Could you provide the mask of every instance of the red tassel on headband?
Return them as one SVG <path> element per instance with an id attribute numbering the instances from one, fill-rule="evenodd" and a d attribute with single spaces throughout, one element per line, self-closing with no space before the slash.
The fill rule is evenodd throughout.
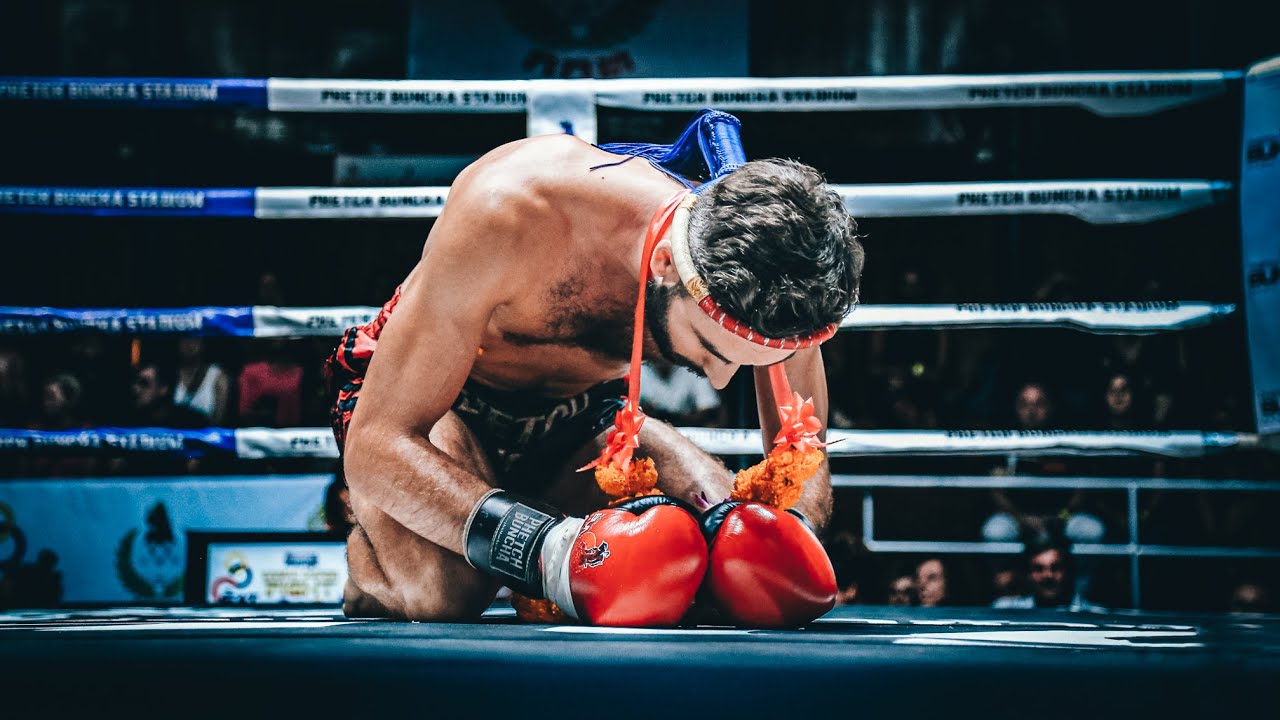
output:
<path id="1" fill-rule="evenodd" d="M 646 417 L 639 405 L 641 367 L 643 346 L 645 301 L 648 282 L 651 276 L 651 259 L 656 244 L 669 230 L 677 207 L 688 191 L 679 191 L 664 202 L 651 219 L 646 235 L 641 258 L 642 266 L 634 322 L 632 351 L 627 379 L 628 393 L 623 406 L 615 415 L 614 428 L 607 436 L 605 446 L 597 459 L 578 470 L 594 469 L 597 482 L 604 492 L 614 497 L 625 497 L 653 493 L 658 474 L 651 458 L 633 459 L 634 452 L 639 446 L 639 433 Z"/>

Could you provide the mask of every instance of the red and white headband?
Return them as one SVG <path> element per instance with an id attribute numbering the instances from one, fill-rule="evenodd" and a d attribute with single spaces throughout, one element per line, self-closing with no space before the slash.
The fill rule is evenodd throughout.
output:
<path id="1" fill-rule="evenodd" d="M 837 332 L 840 324 L 834 323 L 809 334 L 780 338 L 767 337 L 753 330 L 743 322 L 732 317 L 711 298 L 706 282 L 699 275 L 693 263 L 689 243 L 689 228 L 692 208 L 699 197 L 692 193 L 686 195 L 675 210 L 670 235 L 673 259 L 678 275 L 685 288 L 702 309 L 715 321 L 726 329 L 747 340 L 766 347 L 781 349 L 802 349 L 816 346 L 829 339 Z"/>

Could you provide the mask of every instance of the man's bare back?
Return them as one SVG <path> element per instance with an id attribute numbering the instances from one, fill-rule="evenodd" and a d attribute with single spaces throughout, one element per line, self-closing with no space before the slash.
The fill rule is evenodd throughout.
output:
<path id="1" fill-rule="evenodd" d="M 502 222 L 510 224 L 516 231 L 495 245 L 490 256 L 495 264 L 474 268 L 474 273 L 499 273 L 509 293 L 490 315 L 470 377 L 486 385 L 505 390 L 534 390 L 550 396 L 570 396 L 605 380 L 622 377 L 627 369 L 643 233 L 655 206 L 682 186 L 641 159 L 592 171 L 595 166 L 616 162 L 620 158 L 568 135 L 531 138 L 500 147 L 479 160 L 460 181 L 480 184 L 486 190 L 476 198 L 464 186 L 462 198 L 450 194 L 450 212 L 492 212 L 493 203 L 501 203 Z M 432 274 L 432 254 L 441 245 L 463 241 L 458 237 L 432 232 L 411 284 L 418 273 Z M 493 256 L 508 254 L 509 265 Z"/>

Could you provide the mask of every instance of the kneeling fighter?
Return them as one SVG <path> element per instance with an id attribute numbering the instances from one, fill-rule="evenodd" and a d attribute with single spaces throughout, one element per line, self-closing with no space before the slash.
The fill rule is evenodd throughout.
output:
<path id="1" fill-rule="evenodd" d="M 503 584 L 532 597 L 546 597 L 583 622 L 620 625 L 671 625 L 681 620 L 702 581 L 718 571 L 724 593 L 799 561 L 784 554 L 822 552 L 812 531 L 789 514 L 721 506 L 697 518 L 730 495 L 732 473 L 670 426 L 650 418 L 634 438 L 661 471 L 658 486 L 664 493 L 598 512 L 609 500 L 589 473 L 574 472 L 601 454 L 626 392 L 630 356 L 661 359 L 694 369 L 722 390 L 740 366 L 753 366 L 758 389 L 781 368 L 798 394 L 814 398 L 815 416 L 825 423 L 826 383 L 818 343 L 829 336 L 856 301 L 863 256 L 852 217 L 815 169 L 792 161 L 751 161 L 691 198 L 689 182 L 643 160 L 630 161 L 570 136 L 542 136 L 510 143 L 488 153 L 460 174 L 413 270 L 373 322 L 348 331 L 329 361 L 335 434 L 341 449 L 356 525 L 348 540 L 349 581 L 344 596 L 346 614 L 444 621 L 478 618 Z M 794 508 L 820 531 L 830 515 L 830 479 L 825 459 Z M 812 600 L 788 582 L 768 588 L 753 602 L 786 619 L 788 605 Z M 766 443 L 781 426 L 770 392 L 757 392 Z M 715 531 L 708 574 L 708 549 L 700 525 Z"/>

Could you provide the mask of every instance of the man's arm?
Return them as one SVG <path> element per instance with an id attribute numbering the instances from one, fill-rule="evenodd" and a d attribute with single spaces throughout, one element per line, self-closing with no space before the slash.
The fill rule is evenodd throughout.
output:
<path id="1" fill-rule="evenodd" d="M 824 429 L 820 439 L 825 439 L 825 431 L 828 415 L 828 398 L 825 371 L 820 349 L 815 347 L 800 350 L 784 364 L 792 390 L 805 398 L 812 397 L 816 416 L 822 421 Z M 831 515 L 832 497 L 829 462 L 825 459 L 813 477 L 805 483 L 803 494 L 794 508 L 812 522 L 818 534 L 825 528 Z M 773 440 L 780 428 L 776 404 L 770 387 L 767 367 L 754 367 L 754 377 L 764 450 L 767 454 L 773 448 Z"/>
<path id="2" fill-rule="evenodd" d="M 345 444 L 345 470 L 357 519 L 366 504 L 382 511 L 412 532 L 441 547 L 461 555 L 467 516 L 491 486 L 441 449 L 432 438 L 433 429 L 455 401 L 473 365 L 491 315 L 514 285 L 510 274 L 513 240 L 520 229 L 512 208 L 520 203 L 505 203 L 492 188 L 482 188 L 472 173 L 464 173 L 453 187 L 449 201 L 430 233 L 422 258 L 404 284 L 399 303 L 383 331 L 363 385 Z"/>

